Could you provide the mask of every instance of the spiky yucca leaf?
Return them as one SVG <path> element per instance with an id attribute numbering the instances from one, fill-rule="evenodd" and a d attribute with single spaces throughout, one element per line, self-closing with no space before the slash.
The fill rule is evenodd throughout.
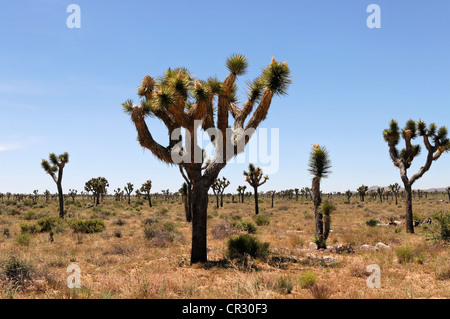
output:
<path id="1" fill-rule="evenodd" d="M 328 174 L 332 172 L 330 171 L 331 167 L 331 162 L 329 158 L 329 154 L 325 147 L 314 147 L 310 154 L 309 165 L 308 171 L 315 177 L 324 178 L 328 177 Z"/>
<path id="2" fill-rule="evenodd" d="M 226 61 L 226 66 L 230 72 L 236 75 L 241 75 L 245 74 L 248 67 L 248 62 L 245 56 L 241 54 L 232 54 Z"/>
<path id="3" fill-rule="evenodd" d="M 216 78 L 218 77 L 210 77 L 209 79 L 208 77 L 207 83 L 210 91 L 215 94 L 220 94 L 222 91 L 223 83 Z"/>
<path id="4" fill-rule="evenodd" d="M 133 100 L 130 99 L 126 100 L 126 101 L 122 103 L 123 109 L 125 113 L 131 114 L 133 110 Z"/>
<path id="5" fill-rule="evenodd" d="M 264 89 L 264 81 L 260 79 L 262 78 L 258 78 L 253 81 L 249 82 L 247 82 L 248 91 L 247 95 L 249 100 L 250 100 L 254 102 L 258 101 L 261 97 L 263 93 Z"/>
<path id="6" fill-rule="evenodd" d="M 332 202 L 328 200 L 324 200 L 321 205 L 320 208 L 321 212 L 326 216 L 330 216 L 332 212 L 333 213 L 337 209 L 336 205 Z"/>
<path id="7" fill-rule="evenodd" d="M 290 75 L 290 70 L 287 63 L 280 63 L 275 61 L 268 66 L 268 67 L 264 69 L 261 79 L 266 87 L 276 95 L 287 95 L 287 90 L 292 81 L 291 82 Z"/>
<path id="8" fill-rule="evenodd" d="M 172 90 L 165 86 L 163 87 L 157 91 L 153 99 L 153 107 L 159 109 L 166 109 L 173 105 L 175 102 L 175 96 Z"/>

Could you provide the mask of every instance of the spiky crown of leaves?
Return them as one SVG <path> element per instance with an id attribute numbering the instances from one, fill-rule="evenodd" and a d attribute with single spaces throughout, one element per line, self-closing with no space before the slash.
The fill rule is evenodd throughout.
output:
<path id="1" fill-rule="evenodd" d="M 331 161 L 329 157 L 329 154 L 325 147 L 321 147 L 316 144 L 311 151 L 308 166 L 308 171 L 315 177 L 322 178 L 326 178 L 331 172 Z"/>
<path id="2" fill-rule="evenodd" d="M 444 125 L 438 129 L 436 123 L 431 123 L 427 128 L 427 124 L 421 120 L 417 122 L 411 119 L 406 122 L 405 126 L 401 131 L 396 120 L 392 120 L 389 125 L 389 128 L 383 131 L 383 135 L 384 139 L 393 149 L 395 157 L 401 158 L 405 163 L 407 168 L 409 167 L 414 158 L 421 153 L 421 145 L 412 145 L 411 141 L 420 136 L 424 137 L 424 140 L 429 142 L 431 140 L 434 144 L 434 146 L 429 145 L 428 147 L 434 148 L 433 153 L 437 152 L 436 160 L 443 152 L 448 152 L 450 149 L 450 140 L 448 137 L 448 130 Z M 400 143 L 400 136 L 405 140 L 406 148 L 404 148 L 399 152 L 396 146 Z"/>
<path id="3" fill-rule="evenodd" d="M 100 177 L 96 178 L 92 178 L 87 182 L 85 184 L 85 190 L 89 192 L 89 191 L 97 193 L 101 193 L 105 191 L 108 186 L 109 188 L 109 183 L 105 177 Z"/>
<path id="4" fill-rule="evenodd" d="M 143 98 L 141 101 L 141 105 L 146 115 L 151 115 L 161 109 L 166 109 L 175 106 L 180 100 L 184 101 L 184 108 L 189 109 L 193 104 L 207 99 L 222 93 L 224 84 L 215 77 L 210 77 L 205 81 L 193 78 L 188 69 L 184 68 L 177 68 L 173 69 L 169 68 L 162 76 L 157 77 L 156 81 L 148 75 L 143 78 L 142 85 L 138 87 L 138 95 Z M 265 90 L 269 90 L 276 95 L 282 95 L 287 94 L 288 87 L 291 82 L 290 75 L 290 70 L 286 62 L 281 63 L 272 59 L 271 65 L 263 69 L 261 76 L 247 83 L 248 90 L 247 95 L 251 101 L 256 102 L 260 99 Z M 235 76 L 239 76 L 246 73 L 248 66 L 248 60 L 243 54 L 232 54 L 226 61 L 226 68 Z M 129 99 L 122 104 L 125 112 L 131 113 L 134 107 L 133 100 Z M 230 102 L 237 102 L 237 87 L 235 84 L 231 89 L 229 98 Z"/>
<path id="5" fill-rule="evenodd" d="M 66 152 L 58 156 L 53 153 L 49 153 L 49 161 L 43 159 L 41 163 L 42 168 L 48 173 L 51 174 L 57 172 L 59 168 L 63 166 L 67 163 L 69 162 L 69 154 Z M 52 165 L 49 164 L 51 163 Z"/>

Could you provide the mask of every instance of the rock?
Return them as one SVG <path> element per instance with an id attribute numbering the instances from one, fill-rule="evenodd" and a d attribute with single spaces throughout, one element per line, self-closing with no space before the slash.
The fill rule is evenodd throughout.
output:
<path id="1" fill-rule="evenodd" d="M 380 249 L 389 249 L 391 248 L 387 245 L 381 242 L 380 242 L 375 245 L 375 249 L 379 250 Z"/>
<path id="2" fill-rule="evenodd" d="M 359 247 L 361 248 L 359 249 L 364 250 L 375 250 L 375 247 L 365 244 Z"/>
<path id="3" fill-rule="evenodd" d="M 309 245 L 310 249 L 311 248 L 317 249 L 318 247 L 316 243 L 312 242 L 310 242 Z"/>

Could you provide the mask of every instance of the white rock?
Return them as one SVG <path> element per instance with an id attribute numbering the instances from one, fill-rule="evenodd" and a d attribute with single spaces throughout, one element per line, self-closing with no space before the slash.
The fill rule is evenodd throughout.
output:
<path id="1" fill-rule="evenodd" d="M 376 244 L 375 247 L 377 249 L 389 249 L 391 248 L 387 245 L 381 242 L 380 242 Z"/>

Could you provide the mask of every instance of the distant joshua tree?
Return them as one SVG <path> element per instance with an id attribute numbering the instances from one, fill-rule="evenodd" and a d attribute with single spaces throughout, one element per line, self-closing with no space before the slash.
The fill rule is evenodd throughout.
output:
<path id="1" fill-rule="evenodd" d="M 192 218 L 192 214 L 191 207 L 189 200 L 189 194 L 188 189 L 189 187 L 187 183 L 185 181 L 182 185 L 182 187 L 180 190 L 184 204 L 186 221 L 189 222 L 191 222 Z"/>
<path id="2" fill-rule="evenodd" d="M 99 178 L 93 178 L 89 180 L 89 181 L 85 183 L 85 190 L 88 192 L 92 192 L 93 194 L 95 206 L 99 205 L 100 196 L 106 193 L 107 187 L 109 187 L 109 183 L 106 178 L 102 177 L 97 177 Z"/>
<path id="3" fill-rule="evenodd" d="M 52 177 L 55 182 L 57 186 L 59 201 L 59 214 L 60 218 L 64 218 L 65 213 L 64 212 L 64 198 L 62 186 L 63 171 L 65 166 L 69 161 L 69 154 L 66 152 L 58 156 L 53 153 L 52 152 L 49 156 L 50 163 L 46 160 L 43 159 L 41 163 L 42 168 Z"/>
<path id="4" fill-rule="evenodd" d="M 246 176 L 246 182 L 250 184 L 250 186 L 252 186 L 254 190 L 255 204 L 255 215 L 259 214 L 258 201 L 258 188 L 265 183 L 269 179 L 267 175 L 265 176 L 263 181 L 260 180 L 263 178 L 263 172 L 261 168 L 257 167 L 255 169 L 255 167 L 251 162 L 249 165 L 248 172 L 244 170 L 244 176 Z"/>
<path id="5" fill-rule="evenodd" d="M 296 201 L 298 201 L 298 197 L 299 193 L 300 190 L 297 188 L 294 189 L 294 190 L 296 197 Z"/>
<path id="6" fill-rule="evenodd" d="M 350 204 L 350 198 L 351 198 L 353 194 L 351 190 L 347 190 L 345 194 L 347 197 L 348 204 Z"/>
<path id="7" fill-rule="evenodd" d="M 383 133 L 384 139 L 388 144 L 389 148 L 389 153 L 394 165 L 399 168 L 402 181 L 404 185 L 406 196 L 406 231 L 409 233 L 414 233 L 413 213 L 412 202 L 412 185 L 426 173 L 430 168 L 433 162 L 439 159 L 442 154 L 450 149 L 450 141 L 447 136 L 448 132 L 446 127 L 437 128 L 436 124 L 432 123 L 427 127 L 426 123 L 419 119 L 417 123 L 410 119 L 406 124 L 404 129 L 400 130 L 397 122 L 392 120 L 388 129 L 385 129 Z M 425 164 L 421 167 L 417 173 L 409 178 L 407 172 L 416 156 L 420 153 L 421 149 L 420 145 L 412 145 L 412 141 L 418 136 L 422 136 L 427 153 Z M 405 148 L 400 151 L 396 148 L 400 141 L 401 136 L 405 142 Z"/>
<path id="8" fill-rule="evenodd" d="M 270 192 L 271 196 L 271 208 L 275 207 L 274 206 L 274 198 L 276 194 L 276 191 L 275 190 Z"/>
<path id="9" fill-rule="evenodd" d="M 320 206 L 322 202 L 321 198 L 320 183 L 322 178 L 327 178 L 330 173 L 331 166 L 331 162 L 329 158 L 329 154 L 325 147 L 321 147 L 315 143 L 311 152 L 308 167 L 309 165 L 308 171 L 313 175 L 312 186 L 312 195 L 314 206 L 315 219 L 316 237 L 317 238 L 316 243 L 319 249 L 322 248 L 326 248 L 325 235 L 324 237 L 323 214 L 321 210 L 320 211 Z"/>
<path id="10" fill-rule="evenodd" d="M 244 203 L 244 196 L 246 188 L 245 184 L 244 186 L 238 186 L 237 191 L 239 195 L 240 201 L 242 203 Z"/>
<path id="11" fill-rule="evenodd" d="M 395 198 L 395 202 L 397 206 L 398 204 L 398 197 L 400 189 L 401 188 L 399 184 L 397 183 L 389 185 L 389 187 Z"/>
<path id="12" fill-rule="evenodd" d="M 446 190 L 448 195 L 449 201 L 450 203 L 450 187 L 447 187 Z"/>
<path id="13" fill-rule="evenodd" d="M 130 206 L 131 202 L 131 193 L 132 193 L 134 189 L 134 185 L 130 183 L 126 183 L 128 184 L 124 187 L 125 194 L 126 192 L 128 199 L 128 203 Z"/>
<path id="14" fill-rule="evenodd" d="M 377 188 L 377 193 L 379 197 L 381 204 L 383 201 L 383 197 L 384 189 L 382 188 Z"/>
<path id="15" fill-rule="evenodd" d="M 148 180 L 141 186 L 140 191 L 145 194 L 146 194 L 147 198 L 149 202 L 149 207 L 152 207 L 151 195 L 152 181 L 150 180 Z"/>
<path id="16" fill-rule="evenodd" d="M 217 208 L 219 208 L 219 196 L 220 198 L 220 207 L 223 207 L 223 195 L 225 188 L 229 186 L 231 184 L 230 183 L 224 176 L 222 179 L 218 178 L 212 185 L 211 188 L 212 188 L 215 195 L 216 196 Z"/>
<path id="17" fill-rule="evenodd" d="M 361 186 L 357 189 L 357 191 L 360 197 L 361 202 L 364 202 L 365 201 L 365 197 L 368 190 L 368 186 L 363 185 Z"/>
<path id="18" fill-rule="evenodd" d="M 73 203 L 75 200 L 76 195 L 77 197 L 77 190 L 75 190 L 69 189 L 69 193 L 68 194 L 72 199 Z"/>

